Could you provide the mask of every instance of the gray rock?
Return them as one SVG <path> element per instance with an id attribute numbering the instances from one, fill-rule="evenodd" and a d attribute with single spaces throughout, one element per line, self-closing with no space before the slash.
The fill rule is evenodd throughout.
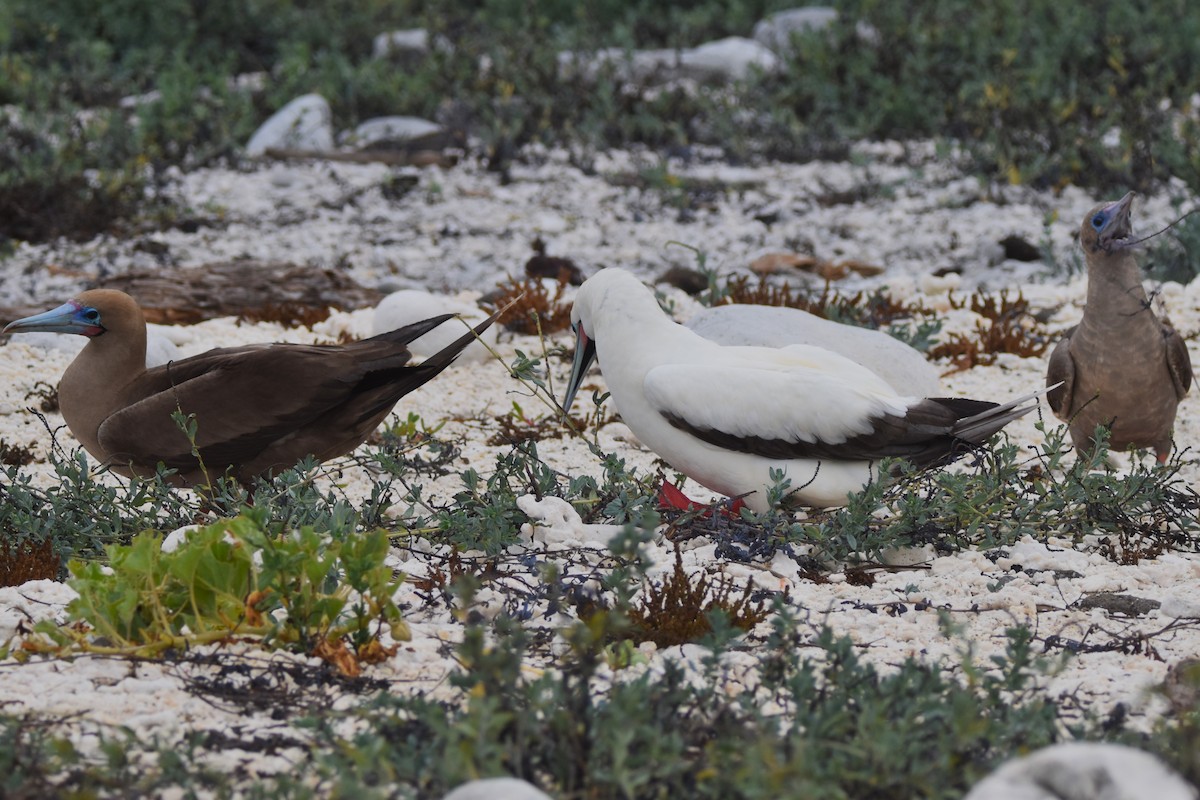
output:
<path id="1" fill-rule="evenodd" d="M 379 34 L 373 39 L 372 57 L 381 58 L 393 53 L 410 53 L 416 55 L 426 55 L 429 51 L 429 35 L 427 30 L 420 28 L 416 29 L 396 30 Z"/>
<path id="2" fill-rule="evenodd" d="M 747 79 L 755 68 L 770 72 L 778 68 L 780 59 L 770 49 L 756 41 L 742 37 L 727 37 L 684 51 L 680 54 L 680 64 L 684 76 L 700 79 L 738 80 Z"/>
<path id="3" fill-rule="evenodd" d="M 593 81 L 602 70 L 609 68 L 617 79 L 636 82 L 665 81 L 675 76 L 680 54 L 676 50 L 666 49 L 630 51 L 620 48 L 607 48 L 596 51 L 580 52 L 565 51 L 558 54 L 559 76 Z"/>
<path id="4" fill-rule="evenodd" d="M 553 800 L 528 782 L 518 779 L 505 777 L 477 780 L 463 784 L 444 796 L 443 800 Z"/>
<path id="5" fill-rule="evenodd" d="M 783 55 L 793 51 L 793 34 L 824 30 L 832 25 L 838 18 L 838 13 L 834 8 L 814 6 L 780 11 L 758 22 L 755 26 L 753 33 L 754 40 L 778 54 Z M 861 21 L 856 24 L 856 33 L 861 40 L 870 44 L 878 44 L 880 40 L 879 32 L 866 22 Z"/>
<path id="6" fill-rule="evenodd" d="M 1197 792 L 1154 756 L 1130 747 L 1099 743 L 1065 743 L 1041 749 L 1027 756 L 1008 761 L 972 789 L 964 800 L 1121 800 L 1137 800 L 1142 797 L 1157 800 L 1196 800 Z"/>
<path id="7" fill-rule="evenodd" d="M 558 56 L 560 75 L 566 79 L 594 80 L 602 70 L 607 69 L 619 80 L 658 84 L 681 78 L 714 81 L 740 80 L 749 76 L 754 67 L 769 71 L 776 69 L 779 63 L 777 56 L 767 48 L 749 38 L 729 37 L 684 50 L 663 49 L 630 51 L 619 48 L 608 48 L 590 52 L 561 52 Z"/>
<path id="8" fill-rule="evenodd" d="M 938 372 L 920 352 L 884 332 L 833 322 L 798 309 L 747 304 L 734 304 L 705 309 L 687 321 L 686 326 L 705 338 L 727 345 L 748 345 L 780 347 L 792 344 L 816 345 L 838 353 L 866 367 L 881 377 L 899 393 L 906 396 L 935 397 L 941 394 Z"/>
<path id="9" fill-rule="evenodd" d="M 270 148 L 287 148 L 307 150 L 330 150 L 333 146 L 332 116 L 330 106 L 324 98 L 316 94 L 307 94 L 294 99 L 273 115 L 254 133 L 246 147 L 246 154 L 253 157 L 261 155 Z"/>
<path id="10" fill-rule="evenodd" d="M 369 119 L 361 123 L 351 132 L 343 137 L 342 143 L 362 147 L 383 141 L 399 143 L 438 132 L 443 129 L 438 124 L 421 118 L 408 116 L 389 116 Z"/>
<path id="11" fill-rule="evenodd" d="M 755 41 L 777 53 L 788 52 L 791 48 L 791 38 L 794 33 L 823 30 L 831 25 L 837 19 L 838 13 L 834 8 L 814 6 L 780 11 L 758 22 L 754 27 L 753 36 Z"/>

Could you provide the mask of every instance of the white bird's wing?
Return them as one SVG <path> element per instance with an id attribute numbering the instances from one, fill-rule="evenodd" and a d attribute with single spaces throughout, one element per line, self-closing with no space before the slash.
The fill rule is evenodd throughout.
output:
<path id="1" fill-rule="evenodd" d="M 904 416 L 913 399 L 900 397 L 878 376 L 849 359 L 818 347 L 796 345 L 776 350 L 747 347 L 726 347 L 710 351 L 714 357 L 701 363 L 670 363 L 651 368 L 644 379 L 645 395 L 652 407 L 680 428 L 713 431 L 736 438 L 834 444 L 873 432 L 876 420 L 886 416 Z"/>

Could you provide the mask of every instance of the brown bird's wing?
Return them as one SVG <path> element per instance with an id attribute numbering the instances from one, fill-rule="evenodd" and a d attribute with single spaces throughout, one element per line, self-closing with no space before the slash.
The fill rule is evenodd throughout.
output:
<path id="1" fill-rule="evenodd" d="M 219 474 L 231 466 L 292 464 L 309 454 L 328 459 L 359 444 L 398 399 L 436 375 L 477 335 L 473 330 L 422 364 L 411 368 L 406 344 L 452 316 L 446 315 L 348 345 L 277 344 L 218 349 L 147 371 L 126 390 L 127 405 L 102 422 L 97 436 L 113 462 L 152 466 L 159 462 L 184 472 L 197 467 L 190 442 L 171 416 L 177 410 L 196 416 L 196 445 L 206 468 Z"/>
<path id="2" fill-rule="evenodd" d="M 1070 351 L 1070 340 L 1076 328 L 1072 328 L 1063 337 L 1054 348 L 1049 360 L 1046 381 L 1047 386 L 1060 385 L 1047 391 L 1046 397 L 1052 411 L 1059 419 L 1066 420 L 1070 417 L 1075 377 L 1075 366 L 1073 357 Z"/>
<path id="3" fill-rule="evenodd" d="M 250 462 L 289 433 L 302 428 L 349 394 L 361 373 L 355 361 L 312 349 L 305 353 L 303 346 L 274 345 L 216 350 L 151 370 L 128 389 L 129 404 L 100 423 L 98 439 L 114 462 L 151 465 L 161 461 L 168 467 L 187 471 L 196 466 L 191 443 L 171 415 L 177 411 L 196 416 L 196 445 L 206 466 L 222 473 L 227 466 Z"/>
<path id="4" fill-rule="evenodd" d="M 1164 322 L 1162 326 L 1166 347 L 1166 356 L 1168 369 L 1171 376 L 1177 398 L 1181 400 L 1189 390 L 1193 379 L 1193 375 L 1189 352 L 1182 336 L 1170 325 Z"/>

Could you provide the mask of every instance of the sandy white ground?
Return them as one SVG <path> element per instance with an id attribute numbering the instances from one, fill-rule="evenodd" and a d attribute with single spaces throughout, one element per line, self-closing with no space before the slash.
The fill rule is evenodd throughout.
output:
<path id="1" fill-rule="evenodd" d="M 763 252 L 809 250 L 825 258 L 851 257 L 888 267 L 884 277 L 851 285 L 887 284 L 898 295 L 922 295 L 928 305 L 946 310 L 949 329 L 972 329 L 974 314 L 949 310 L 946 289 L 979 286 L 995 289 L 1019 285 L 1036 308 L 1056 308 L 1048 329 L 1063 329 L 1078 319 L 1085 288 L 1082 277 L 1053 277 L 1044 265 L 997 261 L 996 242 L 1012 233 L 1037 243 L 1048 235 L 1062 263 L 1070 261 L 1073 231 L 1096 199 L 1071 187 L 1058 196 L 1012 187 L 988 187 L 934 157 L 931 146 L 872 145 L 855 165 L 820 163 L 735 169 L 717 164 L 672 165 L 679 175 L 717 178 L 735 186 L 687 222 L 657 195 L 580 174 L 555 153 L 538 154 L 504 186 L 473 162 L 450 171 L 424 170 L 418 188 L 398 202 L 385 201 L 377 187 L 391 173 L 381 166 L 270 164 L 253 170 L 210 170 L 180 176 L 171 191 L 193 208 L 221 217 L 224 227 L 149 234 L 169 247 L 163 270 L 250 255 L 325 266 L 340 263 L 367 284 L 457 291 L 488 289 L 506 274 L 519 274 L 536 233 L 590 272 L 604 265 L 622 265 L 649 279 L 672 263 L 691 264 L 691 252 L 668 243 L 683 242 L 708 252 L 710 266 L 734 273 Z M 1003 630 L 1015 623 L 1089 642 L 1143 634 L 1154 637 L 1142 653 L 1085 653 L 1045 680 L 1045 692 L 1101 716 L 1121 702 L 1141 726 L 1165 713 L 1166 701 L 1153 691 L 1171 664 L 1200 651 L 1200 625 L 1184 622 L 1165 635 L 1154 635 L 1178 619 L 1200 618 L 1200 555 L 1174 552 L 1136 566 L 1119 566 L 1064 541 L 1023 541 L 995 562 L 972 550 L 903 571 L 880 574 L 873 587 L 853 586 L 837 573 L 824 585 L 805 580 L 789 558 L 749 566 L 717 559 L 712 543 L 690 541 L 683 565 L 789 591 L 797 613 L 814 624 L 826 622 L 863 645 L 863 657 L 887 666 L 913 655 L 954 669 L 968 644 L 980 662 L 1006 645 Z M 204 701 L 186 691 L 186 676 L 172 665 L 81 658 L 71 661 L 0 662 L 0 713 L 78 716 L 68 727 L 86 740 L 96 725 L 125 725 L 169 740 L 187 730 L 234 729 L 244 736 L 281 731 L 303 740 L 286 722 Z M 549 412 L 496 361 L 456 366 L 400 403 L 399 414 L 414 413 L 463 445 L 452 476 L 425 483 L 425 495 L 446 503 L 458 487 L 456 473 L 469 466 L 487 474 L 501 450 L 484 442 L 516 401 L 530 418 Z M 24 247 L 0 266 L 0 303 L 57 305 L 87 280 L 155 263 L 131 241 L 102 240 Z M 72 352 L 13 340 L 0 345 L 0 439 L 46 453 L 45 428 L 24 408 L 37 381 L 56 382 Z M 441 691 L 452 665 L 448 646 L 463 630 L 443 606 L 426 611 L 415 595 L 409 596 L 414 639 L 371 673 L 402 691 Z M 312 332 L 220 319 L 167 332 L 185 356 L 216 346 L 268 340 L 330 340 L 342 333 L 368 334 L 370 311 L 336 313 Z M 945 376 L 945 394 L 1000 400 L 1029 390 L 1044 382 L 1045 360 L 1002 357 L 998 364 Z M 602 547 L 611 531 L 580 524 L 551 500 L 526 499 L 523 508 L 534 520 L 529 549 Z M 0 590 L 0 642 L 14 635 L 22 621 L 58 616 L 71 594 L 62 584 L 39 582 Z M 1071 607 L 1081 596 L 1099 591 L 1122 592 L 1163 602 L 1160 608 L 1134 620 Z M 595 457 L 579 442 L 566 437 L 539 443 L 542 459 L 567 474 L 600 473 Z M 1200 286 L 1163 286 L 1162 300 L 1184 334 L 1200 330 Z M 622 424 L 601 430 L 599 444 L 645 472 L 655 469 L 653 455 L 640 449 Z M 1178 214 L 1164 193 L 1138 201 L 1134 219 L 1140 231 L 1160 227 Z M 232 750 L 215 757 L 259 775 L 289 769 L 288 752 L 271 757 Z M 1200 400 L 1194 391 L 1181 405 L 1175 437 L 1183 447 L 1200 443 Z M 537 356 L 543 347 L 535 338 L 503 335 L 497 348 L 507 364 L 518 349 Z M 868 200 L 825 207 L 814 199 L 824 192 L 865 186 Z M 399 567 L 419 578 L 428 560 L 419 548 L 396 552 Z M 637 169 L 637 156 L 619 153 L 599 159 L 600 174 Z M 336 477 L 351 495 L 367 491 L 367 476 L 348 464 Z M 1040 438 L 1031 415 L 1008 428 L 1015 441 L 1030 446 Z M 659 653 L 643 645 L 651 667 L 661 658 L 699 659 L 696 645 Z M 950 641 L 939 632 L 937 609 L 949 609 L 964 635 Z M 484 613 L 500 610 L 502 585 L 480 595 Z M 673 555 L 661 540 L 652 548 L 660 569 L 669 569 Z M 550 358 L 556 390 L 561 396 L 567 365 Z M 671 293 L 681 318 L 695 310 L 689 297 Z M 934 279 L 933 270 L 961 266 L 964 275 Z M 246 657 L 262 660 L 295 658 L 252 651 Z M 1190 462 L 1182 473 L 1194 485 L 1198 467 Z M 754 653 L 731 655 L 753 668 Z M 778 219 L 769 226 L 759 219 L 768 211 Z"/>

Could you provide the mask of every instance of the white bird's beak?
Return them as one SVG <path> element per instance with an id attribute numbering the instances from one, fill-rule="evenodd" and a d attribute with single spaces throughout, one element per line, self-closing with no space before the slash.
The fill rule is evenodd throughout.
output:
<path id="1" fill-rule="evenodd" d="M 595 343 L 586 333 L 581 322 L 574 326 L 577 339 L 572 369 L 562 407 L 565 413 L 569 411 L 585 374 L 595 357 L 596 352 Z"/>

